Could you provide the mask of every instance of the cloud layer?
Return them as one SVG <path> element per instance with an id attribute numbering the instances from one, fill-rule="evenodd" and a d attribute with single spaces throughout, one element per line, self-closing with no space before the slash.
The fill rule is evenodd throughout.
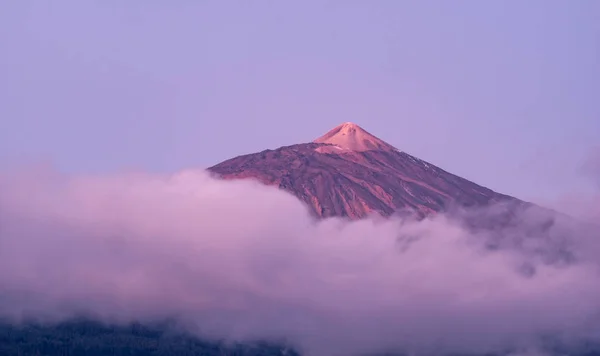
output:
<path id="1" fill-rule="evenodd" d="M 464 227 L 460 219 L 441 216 L 421 221 L 397 218 L 350 222 L 339 219 L 316 221 L 293 195 L 249 181 L 219 181 L 198 170 L 163 176 L 138 174 L 95 177 L 68 177 L 46 171 L 1 176 L 0 181 L 0 316 L 18 320 L 29 317 L 62 320 L 81 313 L 112 321 L 157 320 L 176 316 L 201 336 L 243 340 L 261 338 L 288 340 L 309 355 L 346 355 L 391 350 L 415 352 L 478 352 L 537 348 L 540 336 L 557 335 L 569 342 L 597 338 L 600 284 L 597 233 L 593 226 L 574 227 L 558 218 L 538 233 L 530 227 L 548 218 L 538 211 L 521 212 L 517 226 L 494 232 L 474 232 Z"/>

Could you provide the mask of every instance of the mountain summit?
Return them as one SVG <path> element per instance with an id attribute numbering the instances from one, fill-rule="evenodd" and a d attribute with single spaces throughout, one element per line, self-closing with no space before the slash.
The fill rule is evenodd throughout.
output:
<path id="1" fill-rule="evenodd" d="M 389 151 L 397 151 L 397 149 L 385 142 L 374 136 L 354 123 L 347 122 L 337 126 L 322 136 L 312 142 L 334 145 L 342 149 L 361 152 L 360 151 L 378 150 Z"/>
<path id="2" fill-rule="evenodd" d="M 518 200 L 509 196 L 500 194 L 455 175 L 395 148 L 353 123 L 344 123 L 334 128 L 321 137 L 312 142 L 281 147 L 277 149 L 239 156 L 213 166 L 208 169 L 223 179 L 255 179 L 267 185 L 273 185 L 292 193 L 308 205 L 317 217 L 337 216 L 358 219 L 373 213 L 388 216 L 401 209 L 409 209 L 422 216 L 446 210 L 453 205 L 465 207 L 482 206 L 497 202 Z"/>

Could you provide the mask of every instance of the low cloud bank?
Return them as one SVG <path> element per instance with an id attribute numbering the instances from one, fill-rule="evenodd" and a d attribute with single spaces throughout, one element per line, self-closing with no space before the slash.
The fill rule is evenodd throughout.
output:
<path id="1" fill-rule="evenodd" d="M 82 314 L 113 322 L 152 321 L 175 317 L 200 336 L 233 340 L 268 339 L 287 340 L 308 355 L 350 355 L 391 350 L 422 353 L 503 351 L 509 349 L 527 353 L 540 347 L 541 336 L 555 336 L 568 343 L 599 339 L 600 288 L 598 231 L 594 225 L 575 225 L 557 218 L 538 230 L 530 227 L 548 219 L 545 212 L 530 210 L 519 212 L 519 224 L 501 230 L 476 232 L 464 227 L 461 219 L 442 215 L 420 221 L 403 218 L 373 219 L 351 222 L 335 218 L 317 222 L 294 196 L 250 181 L 219 181 L 200 171 L 191 171 L 167 176 L 145 175 L 123 175 L 99 177 L 67 177 L 49 172 L 33 174 L 17 174 L 0 176 L 0 316 L 17 321 L 30 317 L 58 322 Z"/>

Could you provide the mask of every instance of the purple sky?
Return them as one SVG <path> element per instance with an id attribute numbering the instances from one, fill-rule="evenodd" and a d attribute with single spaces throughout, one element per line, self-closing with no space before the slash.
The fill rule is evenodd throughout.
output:
<path id="1" fill-rule="evenodd" d="M 566 194 L 591 191 L 592 185 L 579 176 L 578 167 L 600 140 L 600 1 L 394 1 L 204 2 L 188 0 L 172 1 L 0 1 L 0 168 L 27 162 L 51 162 L 67 172 L 110 172 L 134 169 L 165 172 L 191 167 L 205 167 L 236 155 L 312 140 L 341 122 L 352 121 L 398 148 L 490 188 L 528 199 L 554 199 Z"/>

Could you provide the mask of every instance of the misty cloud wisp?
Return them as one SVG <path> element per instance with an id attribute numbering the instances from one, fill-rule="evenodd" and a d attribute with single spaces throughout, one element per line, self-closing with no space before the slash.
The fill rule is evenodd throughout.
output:
<path id="1" fill-rule="evenodd" d="M 489 249 L 489 234 L 471 232 L 454 219 L 441 215 L 421 221 L 401 219 L 372 219 L 350 222 L 334 218 L 316 222 L 295 196 L 249 181 L 219 181 L 200 171 L 191 171 L 168 176 L 144 175 L 124 175 L 100 177 L 68 177 L 57 175 L 4 175 L 0 180 L 0 316 L 16 321 L 33 317 L 57 322 L 81 314 L 117 322 L 148 321 L 179 317 L 199 336 L 235 340 L 264 339 L 286 339 L 310 355 L 354 354 L 396 349 L 415 352 L 481 352 L 512 348 L 535 347 L 540 335 L 555 334 L 574 342 L 580 339 L 595 339 L 596 315 L 600 308 L 600 281 L 597 243 L 585 236 L 573 235 L 570 247 L 575 258 L 571 263 L 549 263 L 547 259 L 535 257 L 523 241 L 507 235 L 499 248 Z"/>

